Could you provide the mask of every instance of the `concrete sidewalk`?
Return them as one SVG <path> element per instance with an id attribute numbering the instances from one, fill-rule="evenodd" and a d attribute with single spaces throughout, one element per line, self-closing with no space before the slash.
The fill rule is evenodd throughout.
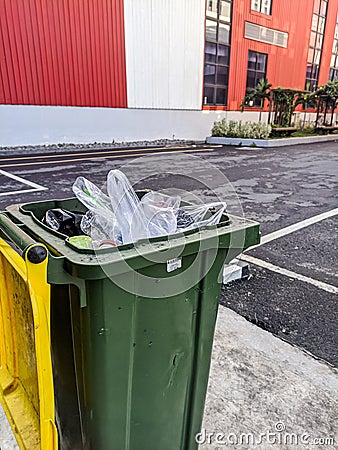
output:
<path id="1" fill-rule="evenodd" d="M 334 449 L 338 446 L 336 415 L 338 410 L 338 372 L 327 365 L 252 324 L 231 310 L 220 305 L 215 338 L 206 407 L 202 432 L 198 437 L 201 450 L 246 449 L 258 448 L 262 449 L 303 450 L 311 448 Z M 0 450 L 18 450 L 1 408 L 0 407 Z"/>
<path id="2" fill-rule="evenodd" d="M 214 345 L 208 393 L 203 428 L 210 433 L 220 433 L 218 445 L 215 436 L 209 436 L 210 443 L 201 445 L 202 450 L 242 449 L 257 448 L 264 449 L 303 450 L 316 447 L 316 441 L 321 449 L 337 449 L 338 441 L 337 437 L 338 425 L 336 420 L 338 408 L 338 372 L 327 365 L 315 359 L 311 356 L 252 324 L 231 310 L 220 306 Z M 319 444 L 318 439 L 325 439 L 327 443 Z M 329 441 L 335 439 L 335 446 Z M 204 436 L 199 436 L 202 443 Z"/>

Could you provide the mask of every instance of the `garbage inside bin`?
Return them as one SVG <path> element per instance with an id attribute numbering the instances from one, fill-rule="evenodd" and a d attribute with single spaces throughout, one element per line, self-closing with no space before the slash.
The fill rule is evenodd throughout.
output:
<path id="1" fill-rule="evenodd" d="M 218 202 L 207 204 L 180 206 L 182 201 L 181 196 L 169 196 L 159 192 L 151 191 L 139 198 L 125 175 L 120 170 L 113 170 L 108 173 L 107 186 L 108 196 L 92 183 L 83 177 L 77 178 L 73 186 L 73 191 L 77 197 L 90 210 L 82 219 L 81 228 L 84 233 L 92 237 L 94 247 L 100 247 L 102 241 L 110 241 L 117 245 L 135 242 L 141 239 L 169 235 L 191 229 L 218 224 L 226 209 L 226 202 Z"/>
<path id="2" fill-rule="evenodd" d="M 59 208 L 46 211 L 45 215 L 42 220 L 43 223 L 52 229 L 61 233 L 65 234 L 70 237 L 75 236 L 82 234 L 81 229 L 81 222 L 84 214 L 75 213 Z"/>

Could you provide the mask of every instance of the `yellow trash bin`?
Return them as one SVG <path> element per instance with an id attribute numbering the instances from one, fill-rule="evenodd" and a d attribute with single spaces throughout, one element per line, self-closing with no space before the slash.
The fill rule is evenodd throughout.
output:
<path id="1" fill-rule="evenodd" d="M 0 400 L 21 450 L 58 450 L 58 440 L 55 422 L 53 378 L 50 345 L 50 287 L 47 282 L 47 272 L 48 252 L 44 245 L 36 242 L 20 229 L 14 234 L 9 226 L 11 222 L 4 213 L 0 213 L 0 375 Z"/>

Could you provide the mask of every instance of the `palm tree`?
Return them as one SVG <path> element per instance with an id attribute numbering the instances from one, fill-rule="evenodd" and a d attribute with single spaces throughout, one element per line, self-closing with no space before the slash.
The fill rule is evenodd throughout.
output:
<path id="1" fill-rule="evenodd" d="M 317 96 L 315 93 L 311 92 L 303 92 L 305 93 L 300 93 L 297 98 L 295 103 L 295 107 L 299 105 L 301 105 L 302 108 L 304 112 L 304 114 L 302 126 L 302 130 L 304 130 L 305 126 L 306 120 L 307 109 L 311 109 L 316 107 L 317 105 Z"/>
<path id="2" fill-rule="evenodd" d="M 259 80 L 259 81 L 256 87 L 246 94 L 246 95 L 242 101 L 241 106 L 241 111 L 243 112 L 245 106 L 246 106 L 251 102 L 259 103 L 260 107 L 259 122 L 261 122 L 262 115 L 262 111 L 264 106 L 265 99 L 268 99 L 270 96 L 270 89 L 273 84 L 269 83 L 267 78 L 263 78 Z"/>

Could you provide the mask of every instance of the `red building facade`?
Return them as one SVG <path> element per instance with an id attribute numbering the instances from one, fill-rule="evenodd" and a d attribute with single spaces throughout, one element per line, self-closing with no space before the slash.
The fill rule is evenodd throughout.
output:
<path id="1" fill-rule="evenodd" d="M 179 7 L 178 3 L 165 9 L 166 3 L 159 0 L 151 8 L 147 0 L 140 0 L 137 5 L 142 21 L 136 31 L 137 19 L 133 16 L 136 6 L 131 0 L 0 0 L 0 104 L 11 105 L 78 106 L 118 108 L 207 109 L 238 111 L 247 89 L 254 86 L 260 78 L 267 77 L 272 86 L 299 89 L 314 88 L 338 77 L 338 0 L 196 0 Z M 182 28 L 190 40 L 185 43 L 187 51 L 180 51 L 180 39 L 174 40 Z M 161 36 L 162 28 L 172 35 L 173 42 L 162 50 L 158 47 L 167 45 Z M 193 27 L 186 22 L 188 13 Z M 205 30 L 205 47 L 203 52 L 203 34 Z M 134 59 L 141 51 L 142 57 Z M 202 39 L 202 45 L 194 44 Z M 178 100 L 172 101 L 176 94 Z M 126 24 L 129 31 L 126 35 Z"/>
<path id="2" fill-rule="evenodd" d="M 291 87 L 298 89 L 304 89 L 306 69 L 306 62 L 312 15 L 312 8 L 304 8 L 304 3 L 311 3 L 313 0 L 276 0 L 272 1 L 271 16 L 251 10 L 251 0 L 239 0 L 234 2 L 232 38 L 229 83 L 229 109 L 238 109 L 240 100 L 245 95 L 247 78 L 248 55 L 249 50 L 267 55 L 266 68 L 266 77 L 273 86 Z M 287 48 L 250 39 L 244 38 L 245 26 L 246 22 L 257 24 L 267 28 L 288 33 Z"/>

